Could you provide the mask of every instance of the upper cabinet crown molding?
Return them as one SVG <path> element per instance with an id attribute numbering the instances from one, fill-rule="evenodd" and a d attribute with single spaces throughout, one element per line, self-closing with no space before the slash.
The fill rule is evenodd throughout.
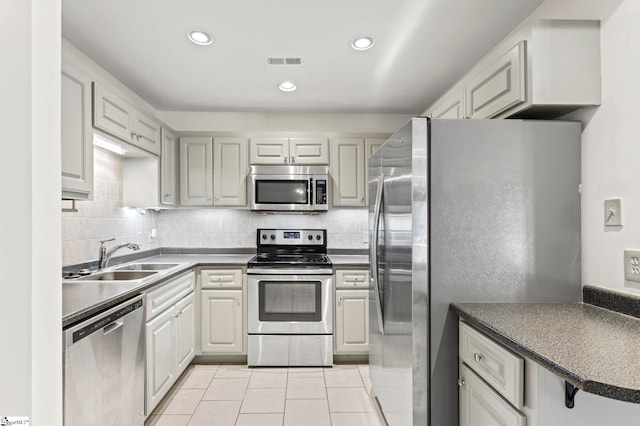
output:
<path id="1" fill-rule="evenodd" d="M 62 186 L 62 198 L 69 199 L 87 200 L 92 199 L 93 187 L 93 132 L 91 124 L 91 79 L 63 61 L 61 71 L 61 106 Z"/>
<path id="2" fill-rule="evenodd" d="M 434 118 L 553 118 L 582 107 L 601 105 L 600 36 L 600 20 L 564 20 L 530 19 L 522 24 L 470 70 L 448 91 L 423 113 Z"/>
<path id="3" fill-rule="evenodd" d="M 93 82 L 93 126 L 126 142 L 130 143 L 154 154 L 159 155 L 161 150 L 161 137 L 160 133 L 161 123 L 150 115 L 136 109 L 130 104 L 98 83 Z"/>

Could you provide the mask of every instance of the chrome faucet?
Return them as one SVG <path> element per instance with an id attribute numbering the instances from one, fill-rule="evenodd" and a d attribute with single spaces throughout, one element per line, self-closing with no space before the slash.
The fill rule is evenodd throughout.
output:
<path id="1" fill-rule="evenodd" d="M 110 258 L 114 252 L 122 248 L 128 248 L 132 250 L 136 251 L 140 249 L 139 245 L 135 243 L 126 243 L 112 247 L 108 251 L 105 245 L 106 242 L 114 241 L 116 238 L 111 238 L 109 239 L 100 241 L 99 252 L 98 265 L 98 269 L 104 269 L 107 265 Z"/>

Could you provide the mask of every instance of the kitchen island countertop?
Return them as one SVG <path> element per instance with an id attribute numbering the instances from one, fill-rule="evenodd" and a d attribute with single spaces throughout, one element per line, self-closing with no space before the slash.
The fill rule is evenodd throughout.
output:
<path id="1" fill-rule="evenodd" d="M 516 353 L 532 360 L 560 377 L 577 388 L 594 394 L 629 402 L 640 403 L 640 363 L 638 359 L 640 352 L 640 319 L 586 303 L 453 303 L 451 308 L 459 317 Z"/>

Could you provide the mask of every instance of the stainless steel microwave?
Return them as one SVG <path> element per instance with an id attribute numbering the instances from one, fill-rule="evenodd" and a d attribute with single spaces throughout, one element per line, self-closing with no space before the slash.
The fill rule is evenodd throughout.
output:
<path id="1" fill-rule="evenodd" d="M 319 166 L 255 165 L 250 167 L 249 179 L 250 185 L 250 209 L 256 211 L 316 212 L 328 211 L 329 189 L 328 166 Z"/>

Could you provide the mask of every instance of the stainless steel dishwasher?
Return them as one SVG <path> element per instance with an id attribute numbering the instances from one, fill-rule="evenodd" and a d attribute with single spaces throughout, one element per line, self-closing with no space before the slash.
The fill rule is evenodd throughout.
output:
<path id="1" fill-rule="evenodd" d="M 68 426 L 75 425 L 144 425 L 144 381 L 145 367 L 143 321 L 143 296 L 138 296 L 80 323 L 65 329 L 63 333 L 64 363 L 64 424 Z"/>

